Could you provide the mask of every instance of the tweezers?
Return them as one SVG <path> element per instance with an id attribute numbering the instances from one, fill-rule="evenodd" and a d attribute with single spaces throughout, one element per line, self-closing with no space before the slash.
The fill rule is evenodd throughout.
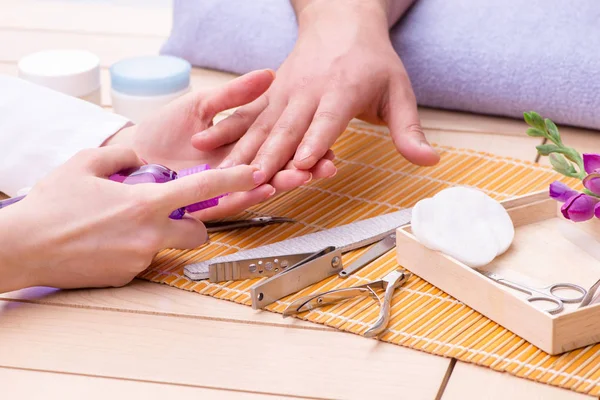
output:
<path id="1" fill-rule="evenodd" d="M 389 322 L 390 316 L 391 302 L 395 289 L 403 285 L 413 274 L 400 268 L 389 273 L 381 279 L 362 285 L 348 288 L 336 289 L 318 294 L 303 297 L 294 301 L 284 310 L 283 315 L 284 318 L 289 316 L 316 309 L 316 308 L 358 296 L 367 295 L 371 297 L 379 303 L 380 309 L 379 315 L 373 326 L 363 334 L 367 337 L 376 337 L 385 330 Z M 385 290 L 383 302 L 374 290 L 381 289 Z"/>
<path id="2" fill-rule="evenodd" d="M 217 221 L 207 222 L 203 223 L 206 227 L 208 232 L 217 232 L 242 228 L 262 226 L 279 223 L 290 222 L 297 222 L 291 218 L 281 217 L 264 216 L 262 217 L 258 217 L 242 220 Z"/>

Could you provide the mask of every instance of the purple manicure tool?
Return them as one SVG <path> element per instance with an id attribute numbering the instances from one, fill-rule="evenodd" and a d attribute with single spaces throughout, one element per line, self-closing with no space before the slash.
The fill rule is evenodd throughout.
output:
<path id="1" fill-rule="evenodd" d="M 110 176 L 109 179 L 118 182 L 128 184 L 153 183 L 165 183 L 179 178 L 185 176 L 201 172 L 210 169 L 208 164 L 199 165 L 176 172 L 159 164 L 148 164 L 142 166 L 123 170 Z M 192 204 L 173 211 L 169 217 L 172 219 L 181 219 L 186 212 L 193 212 L 212 207 L 217 206 L 220 198 L 226 196 L 222 195 L 217 197 Z M 24 195 L 0 201 L 0 209 L 17 202 L 25 197 Z"/>

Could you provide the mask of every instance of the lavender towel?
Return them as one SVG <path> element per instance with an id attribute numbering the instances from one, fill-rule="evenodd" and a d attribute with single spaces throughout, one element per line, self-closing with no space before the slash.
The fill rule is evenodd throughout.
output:
<path id="1" fill-rule="evenodd" d="M 521 118 L 523 111 L 535 110 L 563 125 L 600 129 L 600 2 L 596 0 L 529 0 L 525 2 L 518 0 L 418 0 L 407 15 L 394 26 L 391 32 L 393 44 L 403 61 L 411 79 L 418 103 L 423 106 Z M 241 74 L 256 69 L 277 68 L 292 49 L 297 36 L 296 19 L 290 4 L 284 0 L 204 0 L 198 1 L 174 0 L 174 19 L 172 32 L 161 53 L 179 56 L 198 66 L 228 71 Z"/>

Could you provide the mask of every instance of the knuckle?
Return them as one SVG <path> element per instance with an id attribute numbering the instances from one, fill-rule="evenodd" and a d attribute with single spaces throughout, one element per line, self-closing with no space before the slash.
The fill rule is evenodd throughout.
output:
<path id="1" fill-rule="evenodd" d="M 282 134 L 288 136 L 293 136 L 297 133 L 297 129 L 295 128 L 293 124 L 286 122 L 278 122 L 275 127 L 275 130 L 280 134 Z"/>
<path id="2" fill-rule="evenodd" d="M 249 119 L 250 115 L 249 111 L 243 108 L 239 108 L 231 114 L 229 118 L 233 120 L 237 120 L 244 121 Z"/>
<path id="3" fill-rule="evenodd" d="M 407 133 L 417 133 L 423 135 L 424 135 L 424 132 L 420 124 L 410 124 L 405 129 Z"/>
<path id="4" fill-rule="evenodd" d="M 92 165 L 99 162 L 100 157 L 98 153 L 98 149 L 87 148 L 78 151 L 73 157 L 72 159 L 75 161 L 83 164 Z"/>
<path id="5" fill-rule="evenodd" d="M 251 128 L 249 132 L 260 137 L 266 137 L 269 135 L 271 128 L 270 126 L 264 123 L 258 123 L 251 127 Z"/>
<path id="6" fill-rule="evenodd" d="M 316 121 L 333 122 L 338 122 L 340 118 L 338 114 L 334 112 L 330 111 L 319 111 L 315 114 L 314 118 Z"/>
<path id="7" fill-rule="evenodd" d="M 147 220 L 154 217 L 156 210 L 154 198 L 151 195 L 145 196 L 136 195 L 129 201 L 125 211 L 128 216 L 133 220 L 138 222 Z"/>
<path id="8" fill-rule="evenodd" d="M 161 250 L 162 241 L 162 237 L 155 229 L 149 229 L 137 234 L 133 244 L 132 249 L 134 255 L 138 261 L 133 263 L 133 265 L 145 264 L 139 268 L 144 268 L 149 264 L 148 260 L 152 258 L 157 252 Z"/>
<path id="9" fill-rule="evenodd" d="M 194 198 L 198 201 L 206 200 L 208 198 L 210 185 L 206 178 L 198 176 L 191 185 L 190 192 Z"/>
<path id="10" fill-rule="evenodd" d="M 302 90 L 310 86 L 313 80 L 313 77 L 309 75 L 304 75 L 306 76 L 303 76 L 299 79 L 298 80 L 295 85 L 298 90 Z"/>

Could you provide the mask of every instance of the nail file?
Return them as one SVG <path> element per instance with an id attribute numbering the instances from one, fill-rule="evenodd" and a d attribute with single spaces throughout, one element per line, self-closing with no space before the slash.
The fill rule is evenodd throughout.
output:
<path id="1" fill-rule="evenodd" d="M 410 223 L 411 215 L 411 209 L 407 208 L 398 211 L 355 222 L 325 230 L 293 238 L 224 256 L 188 265 L 184 268 L 184 275 L 193 281 L 208 279 L 210 275 L 210 265 L 217 263 L 234 262 L 250 258 L 271 257 L 279 257 L 297 253 L 314 253 L 328 246 L 333 246 L 345 252 L 362 247 L 368 242 L 382 239 L 394 232 L 396 228 Z"/>

